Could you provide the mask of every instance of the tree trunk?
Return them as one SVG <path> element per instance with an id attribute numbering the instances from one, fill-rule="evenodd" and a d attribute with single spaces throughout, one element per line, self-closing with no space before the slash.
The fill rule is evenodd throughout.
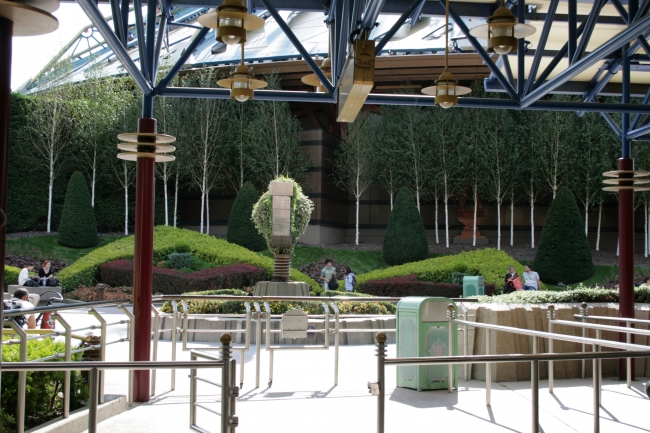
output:
<path id="1" fill-rule="evenodd" d="M 390 195 L 390 207 L 392 213 L 393 207 L 393 191 L 391 191 L 389 195 Z"/>
<path id="2" fill-rule="evenodd" d="M 474 203 L 473 224 L 473 246 L 476 246 L 476 234 L 477 214 L 477 195 L 478 197 L 477 190 L 477 182 L 475 179 L 474 190 Z"/>
<path id="3" fill-rule="evenodd" d="M 177 220 L 178 200 L 178 195 L 179 179 L 179 175 L 178 170 L 176 174 L 175 187 L 174 210 L 173 225 L 173 226 L 177 228 Z"/>
<path id="4" fill-rule="evenodd" d="M 445 207 L 445 228 L 446 244 L 446 248 L 449 248 L 449 226 L 448 205 L 448 191 L 447 182 L 445 179 L 444 205 Z"/>
<path id="5" fill-rule="evenodd" d="M 585 202 L 585 234 L 587 237 L 588 233 L 588 229 L 589 211 L 589 205 L 590 203 L 588 198 Z"/>
<path id="6" fill-rule="evenodd" d="M 535 249 L 535 235 L 534 214 L 534 200 L 532 196 L 530 198 L 530 211 L 531 231 L 531 248 Z"/>
<path id="7" fill-rule="evenodd" d="M 598 218 L 597 233 L 595 250 L 599 252 L 599 247 L 601 230 L 602 210 L 602 199 L 599 204 L 599 213 Z"/>
<path id="8" fill-rule="evenodd" d="M 356 197 L 356 213 L 355 234 L 355 244 L 359 246 L 359 219 L 360 197 L 358 194 Z"/>
<path id="9" fill-rule="evenodd" d="M 52 157 L 50 157 L 50 162 L 48 194 L 48 203 L 47 226 L 47 232 L 50 233 L 51 231 L 52 209 L 53 193 L 54 171 L 54 166 Z"/>
<path id="10" fill-rule="evenodd" d="M 435 195 L 434 199 L 435 201 L 434 224 L 435 222 L 435 238 L 436 244 L 439 244 L 439 232 L 438 215 L 439 207 L 437 191 L 438 190 L 434 191 Z"/>
<path id="11" fill-rule="evenodd" d="M 124 226 L 125 236 L 128 236 L 129 232 L 128 231 L 128 180 L 128 173 L 127 169 L 126 162 L 123 162 L 124 168 L 124 183 L 125 205 L 125 217 Z"/>
<path id="12" fill-rule="evenodd" d="M 95 149 L 94 149 L 93 156 L 92 172 L 91 191 L 91 205 L 94 209 L 95 200 L 95 196 L 96 176 L 97 154 L 97 150 Z"/>
<path id="13" fill-rule="evenodd" d="M 206 219 L 205 223 L 206 229 L 205 233 L 209 235 L 210 233 L 210 219 L 209 198 L 209 190 L 206 190 L 205 196 L 206 210 Z"/>
<path id="14" fill-rule="evenodd" d="M 165 220 L 165 226 L 169 226 L 168 209 L 169 209 L 168 202 L 168 186 L 167 167 L 167 163 L 163 163 L 163 180 L 164 198 Z"/>
<path id="15" fill-rule="evenodd" d="M 511 192 L 511 197 L 510 216 L 510 246 L 514 246 L 514 192 L 515 191 Z"/>

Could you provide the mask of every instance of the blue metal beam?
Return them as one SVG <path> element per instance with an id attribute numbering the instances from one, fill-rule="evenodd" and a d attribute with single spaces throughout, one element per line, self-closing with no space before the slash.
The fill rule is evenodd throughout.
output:
<path id="1" fill-rule="evenodd" d="M 650 0 L 643 0 L 637 12 L 633 17 L 632 23 L 636 21 L 640 18 L 647 14 L 650 7 Z"/>
<path id="2" fill-rule="evenodd" d="M 161 16 L 160 21 L 158 28 L 158 32 L 155 46 L 153 71 L 152 84 L 155 86 L 157 80 L 159 61 L 160 56 L 162 47 L 163 40 L 166 32 L 168 16 L 163 12 Z"/>
<path id="3" fill-rule="evenodd" d="M 128 42 L 129 14 L 129 10 L 130 0 L 121 0 L 121 6 L 120 10 L 123 33 L 122 38 L 123 36 L 123 43 L 125 47 Z"/>
<path id="4" fill-rule="evenodd" d="M 330 94 L 335 90 L 331 83 L 320 68 L 311 57 L 311 56 L 298 39 L 270 2 L 269 0 L 260 0 L 263 5 L 275 20 L 278 25 L 297 50 L 299 51 L 303 58 L 303 59 L 327 90 Z"/>
<path id="5" fill-rule="evenodd" d="M 568 58 L 571 59 L 574 57 L 576 51 L 577 37 L 577 30 L 576 32 L 577 24 L 577 0 L 568 0 L 568 19 L 567 17 L 568 25 Z"/>
<path id="6" fill-rule="evenodd" d="M 147 68 L 149 75 L 149 80 L 155 87 L 154 74 L 154 69 L 156 61 L 155 54 L 155 45 L 156 41 L 155 38 L 156 24 L 157 6 L 157 0 L 147 0 L 147 10 L 146 33 L 146 56 Z"/>
<path id="7" fill-rule="evenodd" d="M 377 44 L 375 54 L 380 55 L 381 51 L 410 16 L 419 8 L 420 10 L 426 0 L 414 0 L 410 5 L 408 9 L 401 15 L 397 21 L 391 28 Z"/>
<path id="8" fill-rule="evenodd" d="M 106 22 L 94 3 L 90 0 L 77 0 L 77 2 L 100 33 L 110 48 L 143 92 L 143 93 L 148 94 L 152 92 L 152 87 L 138 69 L 134 62 L 131 59 L 123 46 Z"/>
<path id="9" fill-rule="evenodd" d="M 519 96 L 512 86 L 497 67 L 483 47 L 477 40 L 477 39 L 470 34 L 469 30 L 463 21 L 454 11 L 450 6 L 449 10 L 449 14 L 455 23 L 461 30 L 484 62 L 493 73 L 496 78 L 514 101 L 519 101 Z M 438 0 L 441 4 L 445 4 L 445 0 Z"/>
<path id="10" fill-rule="evenodd" d="M 618 138 L 622 138 L 622 134 L 621 130 L 612 118 L 611 115 L 605 112 L 601 112 L 601 113 L 603 117 L 609 125 Z"/>
<path id="11" fill-rule="evenodd" d="M 197 47 L 205 38 L 210 29 L 204 26 L 199 32 L 197 32 L 193 39 L 167 74 L 158 84 L 155 89 L 155 94 L 161 94 L 162 90 L 171 82 L 178 73 Z"/>
<path id="12" fill-rule="evenodd" d="M 629 24 L 629 18 L 628 13 L 625 9 L 620 1 L 621 0 L 610 0 L 611 2 L 617 10 L 622 19 Z"/>
<path id="13" fill-rule="evenodd" d="M 578 61 L 549 81 L 540 86 L 528 95 L 522 101 L 522 107 L 526 107 L 532 103 L 550 92 L 562 84 L 568 81 L 614 51 L 628 45 L 629 40 L 650 29 L 650 16 L 639 21 L 617 35 Z"/>
<path id="14" fill-rule="evenodd" d="M 616 74 L 617 74 L 621 67 L 621 62 L 616 59 L 609 67 L 605 76 L 601 79 L 597 83 L 584 97 L 584 102 L 587 103 L 591 102 L 602 90 Z M 584 115 L 584 111 L 580 111 L 576 113 L 580 117 Z"/>
<path id="15" fill-rule="evenodd" d="M 339 35 L 337 41 L 337 58 L 340 68 L 337 72 L 341 75 L 346 63 L 349 43 L 350 28 L 349 23 L 350 14 L 351 12 L 349 7 L 351 0 L 338 0 L 337 14 L 340 9 L 341 11 L 340 26 L 338 27 Z"/>
<path id="16" fill-rule="evenodd" d="M 520 98 L 524 94 L 525 84 L 525 39 L 521 37 L 518 41 L 517 64 L 518 77 L 517 80 L 517 92 Z M 518 21 L 521 23 L 525 23 L 525 13 L 526 11 L 525 0 L 518 0 Z"/>
<path id="17" fill-rule="evenodd" d="M 121 13 L 120 15 L 119 2 L 121 0 L 110 0 L 111 11 L 113 19 L 112 18 L 114 32 L 118 38 L 122 43 L 122 45 L 126 45 L 125 39 L 123 37 L 124 33 L 122 27 L 122 23 L 120 19 Z"/>
<path id="18" fill-rule="evenodd" d="M 506 77 L 510 84 L 514 87 L 514 80 L 510 63 L 507 55 L 501 55 L 502 58 L 503 56 L 503 63 L 506 75 Z"/>
<path id="19" fill-rule="evenodd" d="M 148 66 L 146 60 L 146 39 L 143 21 L 142 12 L 142 5 L 141 0 L 133 0 L 134 6 L 134 10 L 136 26 L 136 31 L 138 43 L 139 54 L 140 64 L 140 68 L 144 77 L 148 80 L 150 79 L 149 72 L 147 68 Z"/>
<path id="20" fill-rule="evenodd" d="M 570 65 L 573 64 L 583 57 L 588 43 L 590 39 L 598 17 L 600 14 L 600 12 L 607 0 L 595 0 L 591 11 L 586 21 L 586 25 L 581 38 L 577 46 L 575 55 L 570 59 Z"/>
<path id="21" fill-rule="evenodd" d="M 361 25 L 361 28 L 369 31 L 374 27 L 377 20 L 378 16 L 382 9 L 384 4 L 385 0 L 369 0 L 364 13 Z"/>
<path id="22" fill-rule="evenodd" d="M 537 73 L 550 31 L 554 21 L 553 20 L 559 0 L 551 0 L 544 25 L 536 49 L 535 55 L 529 71 L 528 78 L 526 81 L 525 90 L 526 94 L 530 92 L 536 79 Z M 520 97 L 524 97 L 523 93 Z"/>
<path id="23" fill-rule="evenodd" d="M 535 81 L 533 86 L 533 90 L 539 87 L 544 82 L 567 53 L 568 49 L 568 41 L 558 52 L 540 75 Z M 586 21 L 581 23 L 576 32 L 576 37 L 579 37 L 582 33 L 586 24 Z"/>
<path id="24" fill-rule="evenodd" d="M 638 125 L 641 118 L 641 115 L 637 113 L 631 123 L 630 128 L 631 130 L 636 129 Z M 642 102 L 643 105 L 648 104 L 650 101 L 650 89 L 649 87 L 646 93 Z"/>
<path id="25" fill-rule="evenodd" d="M 627 135 L 628 140 L 633 140 L 637 138 L 647 134 L 650 133 L 650 125 L 646 125 L 637 129 L 629 131 Z"/>
<path id="26" fill-rule="evenodd" d="M 322 103 L 335 103 L 336 101 L 333 94 L 310 92 L 267 90 L 255 90 L 254 96 L 254 100 L 263 101 L 309 102 Z M 161 89 L 161 96 L 183 98 L 229 99 L 230 93 L 229 89 L 213 88 L 170 87 Z"/>
<path id="27" fill-rule="evenodd" d="M 343 0 L 334 0 L 336 1 L 334 13 L 334 38 L 335 38 L 333 47 L 334 63 L 332 66 L 332 71 L 334 83 L 334 87 L 337 87 L 339 82 L 343 67 L 344 57 L 340 53 L 340 39 L 345 37 L 342 33 L 344 12 L 343 14 L 344 7 Z"/>

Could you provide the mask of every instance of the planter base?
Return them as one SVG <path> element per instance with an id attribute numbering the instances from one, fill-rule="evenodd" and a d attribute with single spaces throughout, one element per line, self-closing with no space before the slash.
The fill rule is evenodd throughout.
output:
<path id="1" fill-rule="evenodd" d="M 254 296 L 309 296 L 310 285 L 303 282 L 284 282 L 263 281 L 256 283 L 254 289 Z"/>

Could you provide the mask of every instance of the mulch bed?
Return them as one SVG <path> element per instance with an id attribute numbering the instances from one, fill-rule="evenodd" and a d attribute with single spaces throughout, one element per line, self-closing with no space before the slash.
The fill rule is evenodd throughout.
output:
<path id="1" fill-rule="evenodd" d="M 322 270 L 326 265 L 326 263 L 324 260 L 319 262 L 312 262 L 299 268 L 300 272 L 304 273 L 308 275 L 322 285 L 323 281 L 320 278 Z M 340 281 L 344 279 L 346 271 L 345 266 L 336 262 L 332 261 L 332 265 L 336 268 L 336 274 L 339 281 L 339 287 L 341 287 L 341 283 Z"/>
<path id="2" fill-rule="evenodd" d="M 6 254 L 5 257 L 5 265 L 16 267 L 21 269 L 25 267 L 30 265 L 34 266 L 36 272 L 42 265 L 43 261 L 37 258 L 20 255 Z M 52 272 L 57 273 L 68 266 L 66 263 L 52 260 L 50 260 L 51 268 Z"/>

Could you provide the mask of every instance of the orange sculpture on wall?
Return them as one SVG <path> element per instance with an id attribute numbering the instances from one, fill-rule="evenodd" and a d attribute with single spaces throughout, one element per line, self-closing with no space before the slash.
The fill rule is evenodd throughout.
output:
<path id="1" fill-rule="evenodd" d="M 454 243 L 471 243 L 473 238 L 474 218 L 474 206 L 466 206 L 467 196 L 462 196 L 457 206 L 456 212 L 457 218 L 464 226 L 460 234 L 454 238 Z M 475 205 L 477 206 L 476 217 L 476 234 L 477 244 L 487 244 L 487 237 L 481 235 L 478 226 L 484 219 L 484 209 L 480 197 L 477 197 L 477 201 Z"/>

